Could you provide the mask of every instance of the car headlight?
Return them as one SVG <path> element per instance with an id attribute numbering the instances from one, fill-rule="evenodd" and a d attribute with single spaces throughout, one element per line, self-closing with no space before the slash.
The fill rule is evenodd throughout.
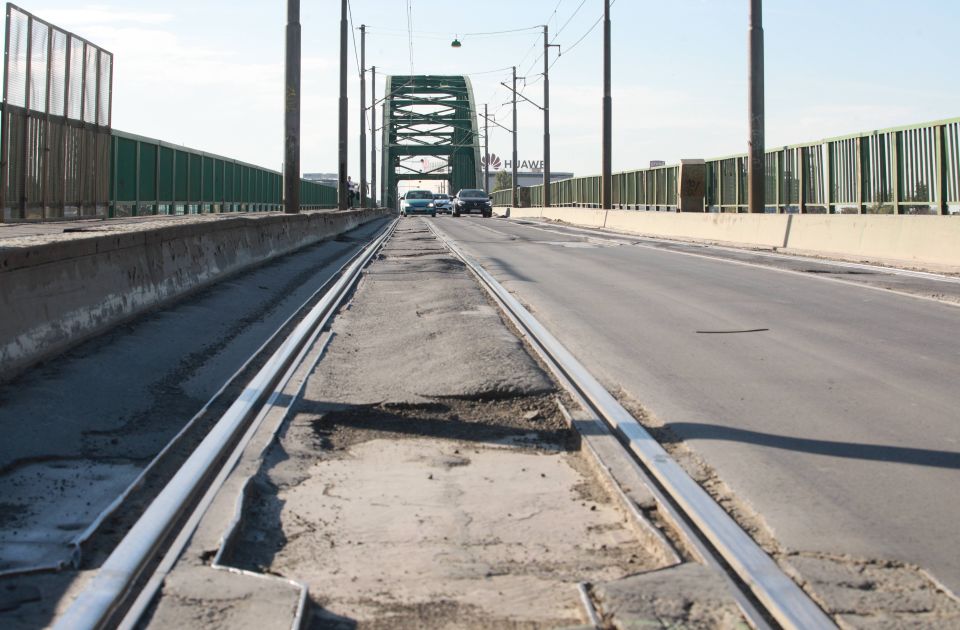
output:
<path id="1" fill-rule="evenodd" d="M 436 205 L 433 202 L 429 202 L 431 203 L 428 203 L 428 207 L 432 208 Z"/>

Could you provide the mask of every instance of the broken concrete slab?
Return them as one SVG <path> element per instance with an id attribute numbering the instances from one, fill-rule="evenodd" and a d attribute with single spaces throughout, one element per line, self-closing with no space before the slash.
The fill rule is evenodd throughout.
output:
<path id="1" fill-rule="evenodd" d="M 635 575 L 611 582 L 593 584 L 592 593 L 599 604 L 598 609 L 613 627 L 623 630 L 639 628 L 673 627 L 715 629 L 747 629 L 746 624 L 728 586 L 721 576 L 704 566 L 692 562 L 672 567 Z"/>

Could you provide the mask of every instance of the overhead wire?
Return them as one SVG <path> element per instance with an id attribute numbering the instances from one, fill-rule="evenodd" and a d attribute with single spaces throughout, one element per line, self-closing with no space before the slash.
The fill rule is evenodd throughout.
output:
<path id="1" fill-rule="evenodd" d="M 352 14 L 352 5 L 350 0 L 347 0 L 348 13 L 350 25 L 351 36 L 354 52 L 357 71 L 361 81 L 365 80 L 360 64 L 359 56 L 357 48 L 355 30 Z M 368 125 L 368 112 L 364 103 L 364 107 L 362 108 L 363 116 L 362 124 L 365 130 Z"/>
<path id="2" fill-rule="evenodd" d="M 411 77 L 414 73 L 413 50 L 413 36 L 412 13 L 412 0 L 407 0 L 407 21 L 408 43 L 409 57 L 410 73 Z"/>

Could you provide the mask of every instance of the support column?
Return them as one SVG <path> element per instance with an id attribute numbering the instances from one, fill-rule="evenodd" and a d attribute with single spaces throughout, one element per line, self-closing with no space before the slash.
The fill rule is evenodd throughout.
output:
<path id="1" fill-rule="evenodd" d="M 551 203 L 550 192 L 551 169 L 550 158 L 550 149 L 549 86 L 549 51 L 548 26 L 544 25 L 543 29 L 544 41 L 544 52 L 543 56 L 544 66 L 544 102 L 543 106 L 544 122 L 544 149 L 543 186 L 542 203 L 543 207 L 549 207 Z"/>
<path id="2" fill-rule="evenodd" d="M 488 106 L 485 102 L 484 107 L 484 182 L 483 189 L 488 195 L 490 194 L 489 177 L 489 134 L 488 111 Z"/>
<path id="3" fill-rule="evenodd" d="M 516 69 L 516 65 L 512 69 L 512 152 L 511 202 L 512 207 L 518 207 L 517 167 L 518 156 L 517 147 L 517 136 L 518 132 L 517 125 L 517 113 L 516 86 L 517 82 Z"/>
<path id="4" fill-rule="evenodd" d="M 299 21 L 300 7 L 300 0 L 288 0 L 287 6 L 288 16 L 286 30 L 285 89 L 285 102 L 284 125 L 285 132 L 284 183 L 284 212 L 290 214 L 298 213 L 300 209 L 300 98 L 301 76 L 301 29 Z"/>
<path id="5" fill-rule="evenodd" d="M 359 157 L 360 159 L 359 204 L 361 208 L 365 207 L 366 203 L 366 134 L 364 122 L 365 104 L 365 88 L 366 84 L 365 75 L 365 25 L 360 25 L 361 38 L 360 61 L 360 116 L 359 120 L 360 132 L 360 140 Z"/>
<path id="6" fill-rule="evenodd" d="M 752 213 L 765 213 L 765 159 L 764 62 L 762 15 L 762 0 L 750 0 L 749 49 L 749 119 L 750 135 L 748 145 L 748 211 Z"/>
<path id="7" fill-rule="evenodd" d="M 603 89 L 602 116 L 602 185 L 601 204 L 603 209 L 612 209 L 612 203 L 612 130 L 611 64 L 611 37 L 610 0 L 605 0 L 604 17 L 603 79 L 604 83 Z"/>
<path id="8" fill-rule="evenodd" d="M 339 105 L 338 179 L 338 209 L 343 210 L 348 209 L 349 191 L 347 187 L 348 133 L 347 63 L 347 15 L 348 9 L 346 0 L 341 0 L 340 45 Z"/>
<path id="9" fill-rule="evenodd" d="M 371 139 L 370 162 L 370 176 L 371 180 L 370 189 L 370 193 L 375 206 L 377 206 L 377 189 L 376 146 L 376 98 L 375 94 L 376 76 L 376 67 L 372 65 L 371 72 L 371 93 L 370 116 L 370 131 Z"/>

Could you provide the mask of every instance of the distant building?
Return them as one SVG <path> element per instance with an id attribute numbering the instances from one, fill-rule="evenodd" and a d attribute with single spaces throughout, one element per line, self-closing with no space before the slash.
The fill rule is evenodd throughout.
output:
<path id="1" fill-rule="evenodd" d="M 319 183 L 323 185 L 329 186 L 334 188 L 338 187 L 339 178 L 337 173 L 303 173 L 303 179 Z"/>
<path id="2" fill-rule="evenodd" d="M 517 185 L 521 187 L 525 187 L 537 185 L 543 183 L 543 171 L 517 171 Z M 551 182 L 574 178 L 574 173 L 570 172 L 563 172 L 551 171 Z M 496 172 L 491 171 L 488 182 L 488 190 L 493 190 L 496 176 Z"/>

